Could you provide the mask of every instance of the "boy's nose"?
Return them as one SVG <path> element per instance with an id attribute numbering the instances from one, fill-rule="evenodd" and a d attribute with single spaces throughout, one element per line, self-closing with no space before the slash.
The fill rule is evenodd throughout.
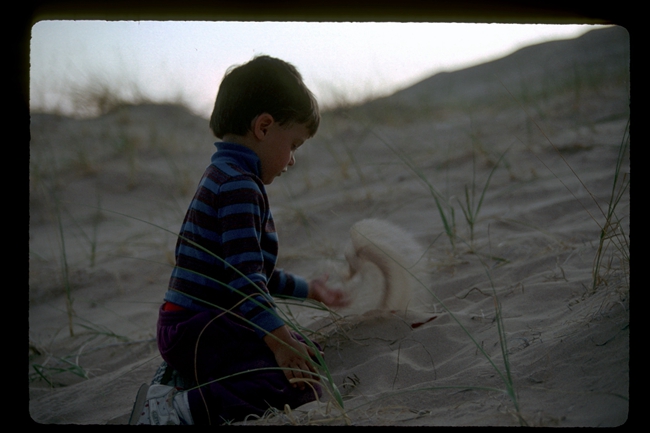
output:
<path id="1" fill-rule="evenodd" d="M 288 164 L 289 166 L 293 166 L 295 163 L 295 156 L 293 155 L 292 154 L 290 160 Z"/>

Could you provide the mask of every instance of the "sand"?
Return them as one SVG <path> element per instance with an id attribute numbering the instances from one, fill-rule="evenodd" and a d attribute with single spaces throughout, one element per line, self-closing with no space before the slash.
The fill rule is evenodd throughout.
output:
<path id="1" fill-rule="evenodd" d="M 616 28 L 593 31 L 576 40 L 532 46 L 501 60 L 462 71 L 437 75 L 390 97 L 325 114 L 319 133 L 297 152 L 297 165 L 268 188 L 280 239 L 280 267 L 311 279 L 329 272 L 332 284 L 346 288 L 356 301 L 347 309 L 331 313 L 311 308 L 281 305 L 325 347 L 325 360 L 344 407 L 331 398 L 241 424 L 305 424 L 425 426 L 617 426 L 625 423 L 629 413 L 629 189 L 616 205 L 615 225 L 610 225 L 595 286 L 594 264 L 613 186 L 629 179 L 629 150 L 623 155 L 619 181 L 615 185 L 616 162 L 629 118 L 629 41 L 624 30 Z M 154 341 L 157 312 L 171 271 L 175 236 L 194 188 L 214 149 L 206 121 L 179 106 L 126 106 L 98 118 L 82 120 L 44 114 L 32 115 L 30 154 L 29 379 L 29 417 L 39 424 L 126 424 L 139 385 L 150 381 L 161 360 Z M 397 310 L 380 309 L 383 278 L 372 266 L 350 279 L 345 254 L 353 224 L 371 218 L 389 222 L 409 234 L 395 250 L 413 252 L 411 301 Z M 475 211 L 489 177 L 489 183 L 472 226 L 465 220 L 466 191 Z M 450 225 L 455 220 L 452 237 L 447 235 L 431 187 L 437 195 Z"/>

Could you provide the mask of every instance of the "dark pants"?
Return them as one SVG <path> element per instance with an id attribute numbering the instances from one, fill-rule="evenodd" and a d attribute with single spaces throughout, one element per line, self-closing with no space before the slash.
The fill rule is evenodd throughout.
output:
<path id="1" fill-rule="evenodd" d="M 310 386 L 306 386 L 304 392 L 292 387 L 283 372 L 279 369 L 273 353 L 259 336 L 241 321 L 226 314 L 220 316 L 218 312 L 164 311 L 160 308 L 157 330 L 158 346 L 163 359 L 182 375 L 203 386 L 188 392 L 189 405 L 195 424 L 221 424 L 225 422 L 241 420 L 249 414 L 261 415 L 271 406 L 282 410 L 286 404 L 293 408 L 314 400 L 316 395 Z M 244 371 L 266 368 L 277 368 L 273 370 Z M 317 386 L 317 393 L 321 396 L 321 389 Z M 225 377 L 242 372 L 246 372 L 230 377 Z"/>

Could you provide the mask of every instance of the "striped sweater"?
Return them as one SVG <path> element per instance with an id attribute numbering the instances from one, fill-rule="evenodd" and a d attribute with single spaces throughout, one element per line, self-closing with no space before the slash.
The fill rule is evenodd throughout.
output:
<path id="1" fill-rule="evenodd" d="M 218 307 L 227 309 L 235 306 L 234 312 L 253 323 L 257 334 L 261 337 L 283 325 L 282 319 L 278 317 L 272 295 L 283 295 L 306 298 L 308 285 L 305 280 L 276 268 L 278 249 L 278 240 L 265 188 L 260 178 L 261 163 L 258 157 L 252 150 L 236 144 L 217 142 L 217 149 L 199 184 L 185 217 L 176 246 L 176 264 L 173 270 L 165 300 L 194 311 L 202 311 Z"/>

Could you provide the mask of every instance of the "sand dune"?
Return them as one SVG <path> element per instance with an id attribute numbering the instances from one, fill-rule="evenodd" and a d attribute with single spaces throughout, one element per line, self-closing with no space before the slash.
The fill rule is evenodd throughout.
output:
<path id="1" fill-rule="evenodd" d="M 595 260 L 612 190 L 629 178 L 629 150 L 624 153 L 618 179 L 615 184 L 616 162 L 629 118 L 629 40 L 623 28 L 592 31 L 578 39 L 528 47 L 504 59 L 461 71 L 437 75 L 385 99 L 325 114 L 320 132 L 298 152 L 296 166 L 268 188 L 281 244 L 280 267 L 310 278 L 328 271 L 333 282 L 358 295 L 351 309 L 332 314 L 306 307 L 282 306 L 323 345 L 328 369 L 345 406 L 339 408 L 334 397 L 246 424 L 320 424 L 448 426 L 619 426 L 627 421 L 629 409 L 629 191 L 623 193 L 610 223 L 594 285 Z M 179 107 L 125 107 L 95 119 L 78 120 L 42 114 L 32 116 L 30 149 L 29 414 L 35 422 L 47 424 L 126 424 L 139 384 L 150 381 L 160 361 L 154 340 L 157 313 L 171 269 L 175 236 L 194 188 L 214 149 L 206 122 Z M 372 269 L 351 279 L 345 253 L 353 224 L 366 219 L 380 219 L 403 229 L 413 240 L 407 245 L 388 244 L 397 252 L 412 244 L 418 259 L 411 301 L 381 306 L 380 300 L 368 301 L 387 282 Z M 470 225 L 463 214 L 468 201 L 476 216 Z M 449 223 L 446 231 L 435 198 Z"/>

